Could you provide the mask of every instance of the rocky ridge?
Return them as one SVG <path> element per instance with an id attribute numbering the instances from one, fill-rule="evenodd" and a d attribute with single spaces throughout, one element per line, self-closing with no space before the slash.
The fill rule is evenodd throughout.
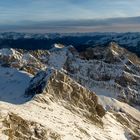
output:
<path id="1" fill-rule="evenodd" d="M 30 85 L 27 89 L 25 93 L 28 96 L 33 96 L 37 94 L 45 94 L 45 96 L 50 97 L 50 100 L 54 102 L 61 102 L 61 99 L 65 107 L 75 110 L 77 109 L 75 108 L 79 108 L 79 111 L 77 110 L 79 114 L 81 114 L 94 120 L 94 119 L 98 119 L 96 121 L 99 119 L 101 121 L 100 117 L 102 117 L 105 115 L 105 111 L 102 106 L 98 103 L 98 98 L 94 93 L 80 85 L 65 74 L 64 73 L 57 70 L 51 69 L 49 69 L 45 71 L 42 71 L 39 73 L 31 80 Z"/>
<path id="2" fill-rule="evenodd" d="M 78 55 L 73 55 L 70 51 L 68 56 L 67 54 L 67 58 L 63 66 L 63 69 L 73 78 L 83 85 L 94 91 L 96 87 L 97 88 L 102 88 L 107 90 L 113 95 L 109 95 L 127 103 L 128 103 L 132 105 L 134 104 L 136 105 L 140 105 L 140 97 L 139 90 L 140 84 L 139 86 L 140 76 L 139 72 L 140 68 L 140 59 L 135 55 L 122 48 L 120 48 L 117 44 L 113 43 L 108 47 L 104 48 L 90 48 L 86 51 Z"/>
<path id="3" fill-rule="evenodd" d="M 47 68 L 38 72 L 30 81 L 28 85 L 25 89 L 25 94 L 23 98 L 28 98 L 32 100 L 20 105 L 15 105 L 10 103 L 0 102 L 0 139 L 19 139 L 31 139 L 40 140 L 38 139 L 46 140 L 48 139 L 57 140 L 61 139 L 66 140 L 72 139 L 77 140 L 81 139 L 86 140 L 95 140 L 99 139 L 106 140 L 110 139 L 117 140 L 125 140 L 129 139 L 134 140 L 140 140 L 140 111 L 131 106 L 139 107 L 139 59 L 136 55 L 132 54 L 126 50 L 119 47 L 117 44 L 111 43 L 110 46 L 104 49 L 100 48 L 89 49 L 79 54 L 72 46 L 64 47 L 58 46 L 48 51 L 47 54 L 43 54 L 43 59 L 41 56 L 43 51 L 36 52 L 32 52 L 33 57 L 45 65 L 47 65 Z"/>
<path id="4" fill-rule="evenodd" d="M 4 49 L 0 49 L 0 65 L 4 67 L 10 67 L 15 68 L 19 70 L 23 70 L 27 72 L 32 74 L 36 74 L 39 70 L 45 68 L 45 65 L 37 58 L 33 55 L 32 54 L 32 53 L 24 51 L 24 50 L 17 49 L 17 50 L 10 48 L 2 48 Z"/>

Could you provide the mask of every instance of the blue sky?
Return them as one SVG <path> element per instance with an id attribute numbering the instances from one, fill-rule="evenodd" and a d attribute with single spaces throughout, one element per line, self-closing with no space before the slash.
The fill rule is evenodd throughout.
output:
<path id="1" fill-rule="evenodd" d="M 56 20 L 60 20 L 77 19 L 75 20 L 82 19 L 91 19 L 104 18 L 125 17 L 132 17 L 139 16 L 140 14 L 140 0 L 0 0 L 0 23 L 3 24 L 7 23 L 8 24 L 14 23 L 25 20 L 36 21 L 43 21 Z"/>
<path id="2" fill-rule="evenodd" d="M 123 32 L 140 31 L 140 0 L 0 0 L 0 32 L 7 31 L 12 31 L 43 32 L 95 32 Z M 131 18 L 125 18 L 129 16 Z"/>

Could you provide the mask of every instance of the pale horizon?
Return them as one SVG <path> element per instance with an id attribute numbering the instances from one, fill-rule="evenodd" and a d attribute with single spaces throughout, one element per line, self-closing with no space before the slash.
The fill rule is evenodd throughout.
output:
<path id="1" fill-rule="evenodd" d="M 140 1 L 138 0 L 130 1 L 132 0 L 119 0 L 115 1 L 107 0 L 85 0 L 87 1 L 77 0 L 75 1 L 73 0 L 23 0 L 0 0 L 0 32 L 7 31 L 42 32 L 133 32 L 137 31 L 140 32 L 140 8 L 139 10 Z"/>

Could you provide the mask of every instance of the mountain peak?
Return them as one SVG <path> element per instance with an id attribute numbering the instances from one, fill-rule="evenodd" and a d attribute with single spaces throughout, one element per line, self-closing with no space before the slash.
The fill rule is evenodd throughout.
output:
<path id="1" fill-rule="evenodd" d="M 47 69 L 46 71 L 42 71 L 37 74 L 31 81 L 30 84 L 25 93 L 28 96 L 33 96 L 39 94 L 44 94 L 44 96 L 50 97 L 50 100 L 53 101 L 58 101 L 63 103 L 65 107 L 66 106 L 68 107 L 72 106 L 76 109 L 77 106 L 80 110 L 83 110 L 83 113 L 87 116 L 92 118 L 93 117 L 97 115 L 98 116 L 103 117 L 105 114 L 105 112 L 103 108 L 98 102 L 98 98 L 95 94 L 95 93 L 85 88 L 72 79 L 68 76 L 62 72 L 54 69 Z M 100 120 L 101 122 L 100 118 L 96 117 Z M 88 112 L 88 113 L 85 112 L 89 111 Z"/>
<path id="2" fill-rule="evenodd" d="M 21 59 L 19 58 L 23 55 L 21 53 L 16 50 L 12 48 L 3 48 L 1 49 L 0 50 L 0 57 L 10 57 L 11 58 L 12 57 L 16 59 Z"/>
<path id="3" fill-rule="evenodd" d="M 61 49 L 65 47 L 64 45 L 60 44 L 55 44 L 53 45 L 56 49 L 57 48 Z"/>
<path id="4" fill-rule="evenodd" d="M 125 52 L 126 52 L 125 48 L 120 47 L 116 42 L 110 42 L 108 46 L 108 49 L 115 55 L 121 55 Z"/>

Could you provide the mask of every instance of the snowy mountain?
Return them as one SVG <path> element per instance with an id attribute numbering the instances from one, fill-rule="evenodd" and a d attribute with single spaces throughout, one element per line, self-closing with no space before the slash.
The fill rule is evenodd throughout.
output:
<path id="1" fill-rule="evenodd" d="M 35 57 L 30 53 L 22 50 L 17 50 L 10 48 L 2 48 L 4 49 L 0 49 L 0 65 L 6 67 L 10 67 L 15 68 L 21 70 L 23 70 L 30 73 L 34 74 L 41 69 L 45 68 L 46 66 L 42 63 L 41 63 L 39 59 Z"/>
<path id="2" fill-rule="evenodd" d="M 120 47 L 117 43 L 111 42 L 110 44 L 103 47 L 91 47 L 79 52 L 72 46 L 66 46 L 55 43 L 50 50 L 43 50 L 27 51 L 19 49 L 0 49 L 0 100 L 0 140 L 14 139 L 29 140 L 27 139 L 40 140 L 109 140 L 140 140 L 140 73 L 139 75 L 140 67 L 140 58 L 134 54 L 125 49 Z M 16 63 L 16 67 L 12 65 Z"/>
<path id="3" fill-rule="evenodd" d="M 70 46 L 62 48 L 53 48 L 49 51 L 50 53 L 47 57 L 46 55 L 47 63 L 48 67 L 52 67 L 56 69 L 60 69 L 69 75 L 82 85 L 88 87 L 91 91 L 93 87 L 95 87 L 100 89 L 103 87 L 104 91 L 105 89 L 110 93 L 111 91 L 111 96 L 118 99 L 126 102 L 132 105 L 134 104 L 139 105 L 140 101 L 139 86 L 140 88 L 139 81 L 140 59 L 134 54 L 120 47 L 115 43 L 110 43 L 108 47 L 102 48 L 98 47 L 94 48 L 89 48 L 85 51 L 80 53 L 72 46 Z"/>
<path id="4" fill-rule="evenodd" d="M 48 49 L 52 48 L 52 45 L 56 43 L 60 43 L 66 45 L 64 46 L 72 45 L 79 51 L 85 50 L 86 48 L 91 47 L 95 47 L 100 46 L 104 47 L 105 46 L 110 42 L 116 42 L 121 46 L 124 48 L 128 49 L 130 51 L 135 53 L 140 56 L 140 33 L 95 33 L 60 33 L 62 34 L 56 33 L 46 33 L 42 34 L 24 33 L 6 32 L 4 33 L 0 33 L 0 48 L 16 48 L 29 50 Z"/>

